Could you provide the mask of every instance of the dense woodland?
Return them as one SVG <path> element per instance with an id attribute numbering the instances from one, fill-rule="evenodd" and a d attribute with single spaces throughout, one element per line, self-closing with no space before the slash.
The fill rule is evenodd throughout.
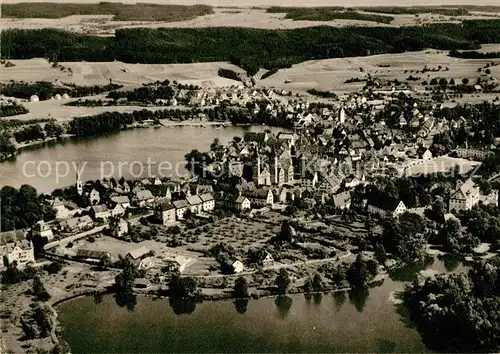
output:
<path id="1" fill-rule="evenodd" d="M 355 11 L 352 9 L 345 9 L 333 7 L 301 7 L 297 8 L 291 7 L 292 8 L 284 7 L 271 7 L 266 11 L 272 13 L 286 13 L 285 19 L 316 21 L 330 21 L 338 19 L 368 21 L 390 24 L 394 19 L 394 17 L 375 14 L 362 13 Z"/>
<path id="2" fill-rule="evenodd" d="M 261 68 L 271 69 L 287 67 L 306 60 L 391 53 L 422 50 L 428 48 L 447 50 L 467 50 L 478 49 L 481 43 L 500 42 L 500 20 L 474 20 L 456 24 L 435 24 L 422 27 L 404 27 L 400 28 L 386 27 L 355 28 L 313 27 L 284 30 L 274 30 L 247 28 L 161 28 L 157 29 L 135 28 L 116 30 L 116 37 L 100 37 L 73 33 L 52 29 L 30 30 L 7 30 L 2 32 L 2 58 L 13 59 L 27 59 L 36 57 L 55 58 L 60 61 L 109 61 L 118 60 L 130 63 L 183 63 L 217 61 L 229 61 L 244 68 L 253 75 Z"/>
<path id="3" fill-rule="evenodd" d="M 6 18 L 59 18 L 76 15 L 113 15 L 113 20 L 118 21 L 163 21 L 167 22 L 188 20 L 201 16 L 213 13 L 213 9 L 209 6 L 203 5 L 185 6 L 181 5 L 139 4 L 125 4 L 117 2 L 101 2 L 93 4 L 64 3 L 36 2 L 29 3 L 2 4 L 2 16 Z"/>
<path id="4" fill-rule="evenodd" d="M 0 94 L 10 97 L 14 97 L 24 99 L 28 99 L 33 95 L 37 95 L 40 100 L 46 100 L 51 98 L 58 94 L 60 95 L 67 94 L 71 97 L 83 97 L 91 95 L 95 95 L 121 88 L 123 86 L 111 83 L 104 86 L 94 85 L 96 86 L 79 86 L 72 84 L 65 84 L 61 86 L 57 86 L 52 83 L 53 82 L 41 81 L 33 83 L 19 82 L 12 82 L 0 86 Z"/>
<path id="5" fill-rule="evenodd" d="M 55 212 L 45 200 L 41 194 L 40 196 L 34 187 L 27 185 L 23 185 L 18 189 L 8 186 L 3 187 L 0 191 L 1 207 L 1 230 L 4 231 L 33 227 L 35 223 L 41 220 L 51 220 L 55 218 Z"/>
<path id="6" fill-rule="evenodd" d="M 446 16 L 461 16 L 468 15 L 469 11 L 463 7 L 447 8 L 443 6 L 435 7 L 414 6 L 410 7 L 398 7 L 368 7 L 358 8 L 361 10 L 369 12 L 378 13 L 398 15 L 415 15 L 427 13 L 436 14 Z"/>
<path id="7" fill-rule="evenodd" d="M 0 107 L 0 117 L 5 117 L 17 115 L 21 114 L 25 114 L 29 112 L 25 107 L 15 102 L 14 103 L 6 104 L 1 104 Z"/>
<path id="8" fill-rule="evenodd" d="M 424 342 L 429 349 L 440 352 L 498 352 L 500 348 L 500 265 L 498 258 L 473 265 L 468 275 L 462 274 L 444 275 L 428 278 L 422 282 L 415 280 L 412 286 L 406 290 L 404 298 L 405 303 L 408 308 L 411 320 L 421 334 Z"/>

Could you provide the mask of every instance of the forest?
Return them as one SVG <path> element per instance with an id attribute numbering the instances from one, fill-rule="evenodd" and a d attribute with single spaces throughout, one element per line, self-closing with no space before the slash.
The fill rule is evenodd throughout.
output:
<path id="1" fill-rule="evenodd" d="M 57 86 L 52 83 L 53 82 L 41 81 L 33 83 L 19 82 L 15 81 L 7 84 L 0 85 L 0 94 L 10 97 L 25 99 L 29 99 L 33 95 L 37 95 L 40 100 L 47 100 L 52 98 L 57 94 L 61 95 L 66 94 L 71 97 L 81 97 L 100 94 L 109 91 L 118 89 L 122 87 L 121 85 L 113 84 L 111 83 L 104 86 L 79 86 L 72 84 L 64 84 L 64 86 Z"/>
<path id="2" fill-rule="evenodd" d="M 118 29 L 115 37 L 101 37 L 74 33 L 53 29 L 29 30 L 7 30 L 1 32 L 2 48 L 2 58 L 11 59 L 26 59 L 40 57 L 62 61 L 110 61 L 117 60 L 129 63 L 184 63 L 218 61 L 228 61 L 243 68 L 253 75 L 261 68 L 272 69 L 289 67 L 294 64 L 308 60 L 416 51 L 431 48 L 445 50 L 471 50 L 478 49 L 481 43 L 489 43 L 500 42 L 500 20 L 474 20 L 456 24 L 434 24 L 422 27 L 369 27 L 337 28 L 326 26 L 279 30 L 247 28 L 164 28 L 154 29 L 140 28 Z"/>
<path id="3" fill-rule="evenodd" d="M 135 4 L 127 4 L 111 2 L 101 2 L 93 4 L 63 3 L 39 2 L 33 3 L 24 3 L 2 4 L 2 16 L 5 18 L 61 18 L 76 15 L 113 15 L 113 20 L 118 21 L 163 21 L 167 22 L 189 20 L 201 16 L 213 13 L 212 7 L 204 5 L 196 5 L 192 6 L 176 5 L 143 4 L 139 3 Z"/>
<path id="4" fill-rule="evenodd" d="M 426 7 L 422 6 L 402 7 L 398 6 L 396 7 L 369 7 L 357 8 L 360 10 L 375 13 L 379 13 L 397 15 L 415 15 L 427 13 L 440 15 L 447 16 L 464 16 L 469 14 L 469 12 L 466 8 L 462 7 L 450 7 L 448 8 L 440 6 L 438 7 Z"/>
<path id="5" fill-rule="evenodd" d="M 300 7 L 296 8 L 272 7 L 266 11 L 272 13 L 286 13 L 285 19 L 292 19 L 296 21 L 300 20 L 315 21 L 330 21 L 338 19 L 368 21 L 389 24 L 394 20 L 394 17 L 375 14 L 362 13 L 355 11 L 352 9 L 345 9 L 333 7 L 306 7 L 308 8 Z"/>

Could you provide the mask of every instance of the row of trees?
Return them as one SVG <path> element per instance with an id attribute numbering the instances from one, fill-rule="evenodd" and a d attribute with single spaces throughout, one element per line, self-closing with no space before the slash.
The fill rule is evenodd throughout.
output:
<path id="1" fill-rule="evenodd" d="M 13 133 L 15 140 L 19 143 L 41 139 L 45 139 L 47 137 L 54 137 L 59 138 L 64 132 L 64 128 L 60 125 L 52 121 L 47 123 L 43 127 L 39 124 L 35 124 L 29 125 Z"/>
<path id="2" fill-rule="evenodd" d="M 29 112 L 25 107 L 15 102 L 14 103 L 8 104 L 4 104 L 0 105 L 0 117 L 5 117 L 23 114 L 25 114 Z"/>
<path id="3" fill-rule="evenodd" d="M 477 49 L 480 43 L 500 42 L 500 20 L 477 20 L 465 21 L 461 24 L 441 24 L 422 27 L 382 27 L 360 28 L 313 27 L 285 30 L 276 30 L 241 28 L 166 28 L 154 29 L 138 28 L 117 30 L 115 37 L 101 37 L 71 33 L 53 29 L 31 30 L 11 30 L 3 31 L 1 37 L 3 46 L 2 57 L 25 59 L 36 57 L 56 57 L 61 61 L 111 61 L 116 60 L 135 63 L 183 63 L 213 61 L 230 61 L 243 67 L 252 75 L 262 68 L 270 69 L 288 67 L 304 60 L 349 56 L 360 56 L 383 53 L 422 50 L 429 47 L 444 50 L 463 49 Z"/>
<path id="4" fill-rule="evenodd" d="M 169 100 L 173 98 L 175 94 L 175 90 L 167 84 L 168 85 L 149 85 L 138 88 L 131 91 L 113 91 L 109 93 L 107 97 L 116 100 L 122 98 L 126 98 L 128 101 L 133 102 L 154 103 L 158 99 L 165 99 Z"/>
<path id="5" fill-rule="evenodd" d="M 449 52 L 449 56 L 458 58 L 467 59 L 495 59 L 500 58 L 500 52 L 489 52 L 467 51 L 461 51 L 453 50 Z"/>
<path id="6" fill-rule="evenodd" d="M 135 111 L 131 113 L 107 112 L 93 116 L 79 117 L 73 119 L 70 123 L 68 129 L 68 133 L 81 137 L 99 135 L 120 130 L 136 122 L 140 122 L 151 119 L 157 121 L 162 111 L 157 111 L 155 112 L 147 110 L 142 110 L 140 111 Z"/>

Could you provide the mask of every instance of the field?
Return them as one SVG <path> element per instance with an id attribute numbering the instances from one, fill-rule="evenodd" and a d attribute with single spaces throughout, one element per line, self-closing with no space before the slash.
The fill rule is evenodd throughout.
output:
<path id="1" fill-rule="evenodd" d="M 387 54 L 370 56 L 309 61 L 298 64 L 288 69 L 281 69 L 275 74 L 263 80 L 259 81 L 258 85 L 264 87 L 274 87 L 289 90 L 306 90 L 313 87 L 319 90 L 338 92 L 352 92 L 360 90 L 366 82 L 356 82 L 345 84 L 345 81 L 353 78 L 360 79 L 366 78 L 367 74 L 379 79 L 388 80 L 397 79 L 404 82 L 410 75 L 429 81 L 434 77 L 444 77 L 459 82 L 464 78 L 468 78 L 471 82 L 481 75 L 476 71 L 490 62 L 500 62 L 499 60 L 478 60 L 458 59 L 449 57 L 447 51 L 426 50 L 418 52 L 395 54 Z M 491 67 L 491 76 L 500 79 L 500 66 Z M 488 51 L 500 51 L 500 44 L 483 46 Z M 421 72 L 426 65 L 429 69 L 443 67 L 441 71 L 430 71 L 423 74 Z M 411 81 L 411 85 L 417 89 L 423 89 L 420 83 Z M 363 73 L 359 69 L 363 67 Z M 449 70 L 445 71 L 446 66 Z"/>
<path id="2" fill-rule="evenodd" d="M 1 67 L 0 81 L 6 82 L 11 80 L 22 81 L 57 81 L 79 85 L 98 85 L 109 84 L 109 81 L 129 87 L 166 79 L 178 81 L 182 83 L 213 87 L 233 85 L 241 85 L 241 83 L 217 76 L 220 68 L 228 69 L 242 73 L 242 69 L 228 63 L 212 62 L 189 64 L 128 64 L 120 62 L 60 62 L 59 64 L 67 70 L 60 70 L 54 67 L 45 59 L 32 59 L 30 60 L 10 60 L 16 66 L 8 68 Z"/>
<path id="3" fill-rule="evenodd" d="M 460 169 L 459 173 L 464 174 L 468 173 L 481 164 L 480 162 L 472 161 L 464 159 L 458 158 L 454 158 L 446 156 L 440 156 L 440 157 L 417 164 L 404 169 L 403 173 L 407 176 L 422 175 L 433 174 L 443 172 L 451 172 L 456 166 Z"/>
<path id="4" fill-rule="evenodd" d="M 358 57 L 310 61 L 295 65 L 289 69 L 281 69 L 275 74 L 263 80 L 256 81 L 258 87 L 274 87 L 294 91 L 305 91 L 312 88 L 339 93 L 354 92 L 362 88 L 366 82 L 343 83 L 349 78 L 363 78 L 368 72 L 373 77 L 389 80 L 397 78 L 403 82 L 410 74 L 429 81 L 434 77 L 444 77 L 459 82 L 466 77 L 473 83 L 481 74 L 476 70 L 491 62 L 500 62 L 499 60 L 479 60 L 450 58 L 445 51 L 428 50 L 419 52 L 398 54 L 388 54 L 365 57 Z M 1 68 L 0 80 L 6 82 L 11 80 L 36 81 L 56 81 L 81 85 L 99 85 L 108 84 L 110 79 L 115 83 L 123 85 L 127 88 L 133 88 L 145 83 L 168 79 L 183 83 L 211 87 L 241 85 L 241 82 L 218 77 L 219 67 L 241 72 L 240 68 L 228 63 L 164 64 L 127 64 L 120 62 L 76 62 L 60 63 L 63 67 L 71 68 L 72 72 L 55 69 L 44 58 L 31 60 L 11 60 L 16 66 L 8 68 Z M 72 117 L 112 111 L 128 112 L 145 108 L 133 106 L 107 107 L 76 107 L 64 106 L 66 101 L 48 101 L 23 103 L 30 113 L 10 118 L 25 120 L 37 118 L 54 118 L 60 121 L 68 120 Z M 480 102 L 487 100 L 494 100 L 499 94 L 475 94 L 456 99 L 457 103 Z M 500 80 L 500 65 L 490 68 L 492 77 Z M 500 51 L 500 44 L 482 46 L 484 51 Z M 418 73 L 426 66 L 431 69 L 442 65 L 442 70 L 434 72 Z M 410 83 L 418 90 L 422 90 L 421 81 Z M 359 72 L 362 67 L 365 73 Z M 447 66 L 449 71 L 443 71 Z"/>

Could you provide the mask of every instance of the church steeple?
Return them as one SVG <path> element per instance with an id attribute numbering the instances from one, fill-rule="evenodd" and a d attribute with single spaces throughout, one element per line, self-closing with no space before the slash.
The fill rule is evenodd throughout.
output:
<path id="1" fill-rule="evenodd" d="M 80 174 L 79 169 L 77 164 L 76 181 L 76 186 L 77 192 L 79 196 L 82 196 L 83 192 L 83 184 L 80 177 Z"/>

